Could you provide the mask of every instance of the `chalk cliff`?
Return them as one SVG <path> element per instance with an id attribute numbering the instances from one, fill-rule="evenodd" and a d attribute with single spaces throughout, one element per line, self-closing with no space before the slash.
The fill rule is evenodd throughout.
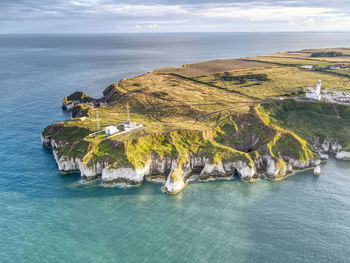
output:
<path id="1" fill-rule="evenodd" d="M 124 141 L 105 140 L 96 144 L 83 139 L 90 132 L 83 128 L 79 128 L 78 137 L 72 138 L 70 128 L 60 124 L 48 126 L 42 134 L 42 145 L 52 149 L 60 172 L 80 172 L 82 179 L 93 180 L 100 178 L 102 185 L 122 184 L 127 185 L 139 185 L 148 176 L 161 176 L 166 179 L 162 189 L 168 193 L 177 193 L 185 187 L 189 178 L 201 180 L 227 178 L 238 176 L 242 181 L 249 182 L 253 181 L 261 175 L 271 179 L 279 179 L 285 177 L 294 170 L 299 170 L 320 165 L 320 160 L 316 153 L 305 147 L 306 142 L 294 134 L 287 131 L 282 131 L 265 124 L 256 113 L 231 115 L 214 129 L 204 131 L 186 130 L 178 130 L 171 132 L 151 134 L 147 134 L 135 139 Z M 287 146 L 292 147 L 293 151 L 283 148 Z"/>

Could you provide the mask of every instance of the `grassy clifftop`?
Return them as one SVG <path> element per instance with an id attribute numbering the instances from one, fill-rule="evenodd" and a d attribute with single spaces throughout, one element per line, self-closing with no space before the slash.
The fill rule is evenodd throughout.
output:
<path id="1" fill-rule="evenodd" d="M 230 59 L 188 64 L 183 67 L 159 69 L 137 77 L 123 79 L 106 88 L 101 99 L 95 100 L 80 92 L 65 98 L 63 102 L 72 106 L 72 119 L 49 126 L 43 131 L 43 137 L 55 140 L 57 155 L 81 158 L 87 166 L 102 162 L 114 167 L 143 167 L 154 156 L 175 159 L 180 169 L 193 156 L 203 156 L 215 165 L 226 162 L 242 161 L 254 167 L 253 159 L 267 154 L 275 159 L 280 166 L 285 165 L 283 158 L 287 157 L 304 162 L 314 158 L 313 138 L 334 138 L 348 150 L 350 149 L 350 106 L 304 101 L 300 100 L 304 95 L 306 86 L 314 86 L 318 79 L 322 79 L 325 90 L 350 91 L 349 70 L 345 65 L 338 71 L 330 71 L 324 67 L 341 63 L 350 67 L 350 49 L 343 48 L 330 50 L 307 50 L 296 52 L 288 52 L 243 59 Z M 97 129 L 97 109 L 101 128 L 124 122 L 126 118 L 126 102 L 130 107 L 130 116 L 133 121 L 143 124 L 143 129 L 114 136 L 101 135 L 88 136 Z M 316 57 L 311 55 L 317 52 L 338 52 L 336 57 Z M 314 69 L 304 69 L 300 67 L 307 64 L 314 65 Z"/>

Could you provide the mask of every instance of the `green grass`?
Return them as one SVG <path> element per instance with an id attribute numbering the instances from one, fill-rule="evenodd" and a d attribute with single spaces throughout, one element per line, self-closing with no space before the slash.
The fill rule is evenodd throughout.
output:
<path id="1" fill-rule="evenodd" d="M 267 104 L 263 106 L 265 110 L 269 112 L 271 117 L 283 128 L 293 131 L 310 142 L 314 137 L 318 137 L 322 139 L 329 138 L 337 139 L 346 149 L 350 149 L 350 106 L 334 105 L 326 103 L 308 103 L 292 101 L 285 101 L 283 102 L 279 102 Z M 339 112 L 340 118 L 336 115 L 335 106 Z"/>

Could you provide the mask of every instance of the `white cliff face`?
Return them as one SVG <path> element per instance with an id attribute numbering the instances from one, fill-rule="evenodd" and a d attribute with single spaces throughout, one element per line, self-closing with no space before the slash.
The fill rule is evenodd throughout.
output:
<path id="1" fill-rule="evenodd" d="M 167 178 L 166 182 L 163 188 L 164 191 L 169 193 L 173 193 L 174 194 L 180 192 L 185 186 L 184 177 L 184 173 L 182 176 L 178 177 L 176 181 L 174 181 L 173 176 L 172 176 L 176 168 L 177 170 L 178 168 L 178 166 L 175 160 L 172 161 L 171 171 Z"/>
<path id="2" fill-rule="evenodd" d="M 153 157 L 150 164 L 150 172 L 152 172 L 158 174 L 165 174 L 169 173 L 172 167 L 172 159 L 167 157 L 160 159 L 162 158 L 157 157 Z"/>
<path id="3" fill-rule="evenodd" d="M 338 153 L 337 151 L 335 158 L 339 160 L 350 160 L 350 152 L 343 151 L 339 151 Z"/>
<path id="4" fill-rule="evenodd" d="M 277 176 L 276 171 L 275 162 L 271 156 L 264 156 L 263 159 L 266 165 L 266 174 L 268 177 L 272 177 L 273 178 Z"/>
<path id="5" fill-rule="evenodd" d="M 103 169 L 101 178 L 103 183 L 108 184 L 118 183 L 139 184 L 143 181 L 145 175 L 148 175 L 150 172 L 151 161 L 149 161 L 144 167 L 136 169 L 130 168 L 116 168 L 108 167 Z"/>
<path id="6" fill-rule="evenodd" d="M 248 181 L 252 180 L 255 174 L 255 173 L 254 169 L 246 165 L 242 166 L 244 167 L 238 169 L 238 172 L 240 176 L 243 181 Z"/>
<path id="7" fill-rule="evenodd" d="M 83 162 L 79 162 L 79 168 L 81 175 L 82 178 L 88 180 L 93 180 L 100 176 L 102 174 L 103 170 L 108 164 L 107 162 L 98 162 L 95 164 L 88 166 Z"/>
<path id="8" fill-rule="evenodd" d="M 175 194 L 181 191 L 185 186 L 185 182 L 183 180 L 179 180 L 175 182 L 174 183 L 171 179 L 171 176 L 168 176 L 168 177 L 163 189 L 164 189 L 165 192 Z"/>
<path id="9" fill-rule="evenodd" d="M 42 134 L 41 136 L 41 140 L 43 147 L 47 148 L 51 148 L 51 139 L 47 137 L 44 137 Z"/>
<path id="10" fill-rule="evenodd" d="M 241 180 L 245 181 L 249 181 L 253 180 L 256 173 L 255 169 L 252 167 L 251 167 L 246 163 L 242 161 L 236 161 L 238 162 L 226 163 L 224 165 L 225 171 L 228 172 L 234 173 L 234 171 L 237 171 L 238 175 L 240 176 Z"/>
<path id="11" fill-rule="evenodd" d="M 54 150 L 53 153 L 55 159 L 58 166 L 59 171 L 62 172 L 67 173 L 72 172 L 79 171 L 79 165 L 80 159 L 76 158 L 71 158 L 67 156 L 62 156 L 59 158 L 58 159 L 57 151 Z"/>
<path id="12" fill-rule="evenodd" d="M 324 152 L 328 152 L 330 149 L 330 144 L 328 140 L 326 139 L 325 139 L 321 146 L 321 147 Z"/>
<path id="13" fill-rule="evenodd" d="M 331 146 L 331 150 L 334 152 L 337 152 L 342 150 L 342 146 L 338 143 L 336 142 Z"/>
<path id="14" fill-rule="evenodd" d="M 312 159 L 308 161 L 303 161 L 292 159 L 293 158 L 283 157 L 283 158 L 285 162 L 285 165 L 281 165 L 277 170 L 276 166 L 276 162 L 275 159 L 268 155 L 262 157 L 265 164 L 266 170 L 266 176 L 270 178 L 281 178 L 287 176 L 287 174 L 292 172 L 294 168 L 295 169 L 300 170 L 320 165 L 320 159 Z"/>
<path id="15" fill-rule="evenodd" d="M 41 139 L 44 146 L 52 148 L 53 152 L 58 168 L 62 172 L 73 172 L 80 171 L 82 179 L 91 180 L 101 177 L 102 183 L 107 184 L 116 184 L 121 183 L 135 185 L 142 183 L 146 175 L 158 175 L 167 176 L 163 191 L 170 193 L 177 193 L 183 189 L 186 185 L 186 181 L 192 173 L 199 173 L 199 179 L 218 178 L 225 178 L 238 174 L 242 181 L 251 181 L 257 177 L 257 170 L 265 170 L 267 178 L 277 179 L 284 177 L 294 169 L 302 169 L 314 167 L 314 174 L 320 174 L 321 170 L 320 166 L 320 159 L 324 160 L 328 159 L 326 152 L 336 152 L 336 158 L 343 160 L 350 160 L 350 152 L 341 151 L 342 146 L 334 140 L 325 140 L 322 145 L 318 144 L 319 148 L 319 159 L 313 159 L 305 162 L 282 156 L 284 162 L 278 160 L 269 155 L 261 156 L 254 159 L 254 164 L 253 168 L 248 161 L 225 162 L 221 164 L 215 164 L 211 162 L 209 158 L 202 156 L 190 156 L 187 162 L 182 167 L 178 167 L 177 160 L 171 157 L 167 157 L 161 158 L 155 155 L 149 160 L 145 166 L 137 169 L 130 167 L 120 167 L 114 168 L 111 163 L 103 162 L 90 163 L 87 165 L 80 159 L 63 155 L 59 157 L 57 149 L 61 147 L 67 147 L 66 142 L 53 140 L 50 136 L 46 137 L 42 136 Z"/>
<path id="16" fill-rule="evenodd" d="M 326 138 L 321 147 L 325 152 L 335 153 L 335 158 L 339 160 L 350 160 L 350 152 L 344 151 L 342 150 L 343 148 L 341 144 L 340 144 L 335 140 L 327 140 Z M 320 159 L 325 160 L 327 160 L 329 155 L 323 152 L 318 152 Z M 328 144 L 328 148 L 323 146 L 327 146 Z"/>
<path id="17" fill-rule="evenodd" d="M 336 153 L 342 150 L 342 145 L 338 143 L 338 141 L 334 139 L 332 139 L 326 138 L 320 146 L 319 141 L 319 139 L 318 138 L 314 144 L 315 148 L 319 150 L 319 152 L 323 154 L 330 153 Z"/>
<path id="18" fill-rule="evenodd" d="M 58 158 L 57 152 L 54 149 L 53 154 L 54 156 L 60 172 L 68 173 L 72 172 L 76 172 L 80 171 L 81 177 L 84 179 L 89 180 L 93 180 L 100 176 L 101 175 L 103 170 L 107 165 L 107 163 L 96 163 L 96 164 L 89 167 L 85 165 L 83 161 L 82 160 L 78 158 L 74 158 L 63 155 L 62 156 Z"/>
<path id="19" fill-rule="evenodd" d="M 204 178 L 213 176 L 218 177 L 223 177 L 227 174 L 223 166 L 221 165 L 215 164 L 205 163 L 204 167 L 201 172 L 200 174 L 200 178 Z"/>
<path id="20" fill-rule="evenodd" d="M 296 169 L 305 169 L 311 167 L 316 166 L 320 164 L 320 160 L 318 159 L 312 159 L 308 161 L 304 161 L 296 160 L 289 158 L 289 162 L 295 170 Z"/>

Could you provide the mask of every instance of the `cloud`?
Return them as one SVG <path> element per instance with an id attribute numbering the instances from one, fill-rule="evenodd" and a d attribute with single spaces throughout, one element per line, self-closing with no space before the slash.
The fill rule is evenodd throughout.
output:
<path id="1" fill-rule="evenodd" d="M 18 0 L 1 0 L 0 11 L 0 33 L 7 32 L 11 29 L 15 32 L 59 32 L 74 31 L 89 32 L 93 30 L 99 32 L 108 32 L 121 31 L 130 32 L 143 30 L 172 31 L 223 31 L 237 30 L 242 31 L 254 29 L 258 31 L 280 31 L 282 23 L 291 30 L 318 29 L 325 29 L 324 25 L 336 24 L 338 28 L 346 30 L 350 22 L 350 0 L 337 0 L 336 5 L 333 1 L 317 0 L 291 0 L 287 1 L 275 0 L 216 0 L 151 0 L 146 2 L 139 0 Z"/>
<path id="2" fill-rule="evenodd" d="M 250 19 L 254 21 L 271 20 L 275 19 L 276 20 L 287 19 L 289 20 L 298 18 L 311 17 L 320 17 L 329 16 L 333 12 L 337 10 L 333 8 L 313 7 L 298 7 L 272 6 L 257 6 L 245 8 L 241 6 L 235 6 L 227 5 L 218 7 L 216 6 L 210 6 L 204 9 L 196 14 L 207 17 L 220 18 L 233 18 L 240 19 L 245 18 Z M 345 15 L 341 12 L 337 12 L 336 16 L 341 16 Z"/>
<path id="3" fill-rule="evenodd" d="M 157 24 L 147 24 L 141 25 L 137 24 L 136 26 L 135 24 L 136 29 L 150 29 L 155 30 L 159 28 L 160 26 Z"/>

